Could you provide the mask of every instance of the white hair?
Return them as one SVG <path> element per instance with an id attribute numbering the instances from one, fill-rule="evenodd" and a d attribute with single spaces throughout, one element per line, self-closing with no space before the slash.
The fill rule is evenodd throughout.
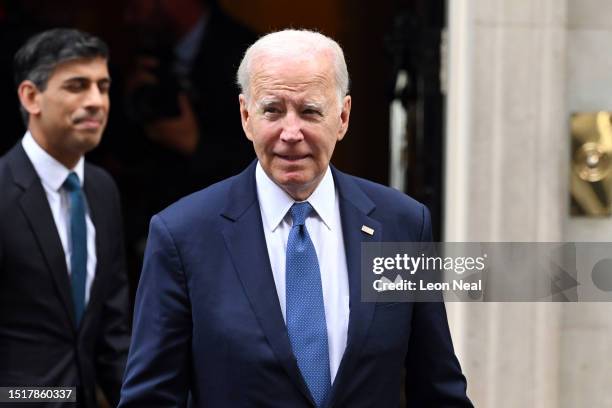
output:
<path id="1" fill-rule="evenodd" d="M 247 49 L 237 71 L 237 83 L 248 101 L 249 99 L 251 74 L 252 76 L 252 63 L 255 57 L 262 55 L 281 56 L 304 55 L 315 54 L 323 51 L 331 51 L 333 55 L 333 64 L 338 97 L 340 105 L 349 90 L 349 77 L 343 51 L 336 41 L 318 32 L 307 30 L 286 29 L 268 34 L 260 38 Z"/>

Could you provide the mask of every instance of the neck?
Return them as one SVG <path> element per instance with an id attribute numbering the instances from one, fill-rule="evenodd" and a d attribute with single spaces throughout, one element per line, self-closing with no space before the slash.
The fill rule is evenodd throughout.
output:
<path id="1" fill-rule="evenodd" d="M 30 134 L 31 133 L 33 138 L 40 147 L 52 157 L 68 169 L 73 169 L 81 158 L 80 154 L 75 154 L 57 148 L 48 142 L 47 138 L 41 137 L 41 133 L 29 127 Z"/>

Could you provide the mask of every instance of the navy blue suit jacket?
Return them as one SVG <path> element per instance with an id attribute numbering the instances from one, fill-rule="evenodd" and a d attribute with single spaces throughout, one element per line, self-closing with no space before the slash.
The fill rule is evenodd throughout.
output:
<path id="1" fill-rule="evenodd" d="M 187 197 L 153 217 L 136 302 L 132 341 L 122 392 L 120 407 L 172 407 L 188 405 L 195 407 L 314 407 L 312 399 L 302 378 L 292 352 L 275 287 L 266 245 L 256 190 L 254 161 L 243 173 Z M 332 168 L 335 185 L 338 190 L 349 277 L 350 309 L 347 346 L 333 386 L 328 407 L 399 407 L 402 373 L 406 369 L 405 386 L 409 406 L 438 407 L 472 406 L 466 396 L 466 383 L 453 350 L 443 303 L 360 303 L 360 244 L 369 241 L 431 241 L 429 213 L 423 205 L 395 190 L 342 173 Z M 361 231 L 362 224 L 374 228 L 373 237 Z"/>
<path id="2" fill-rule="evenodd" d="M 96 384 L 100 384 L 112 406 L 117 404 L 129 346 L 129 296 L 123 243 L 119 195 L 113 179 L 101 169 L 85 162 L 84 185 L 91 219 L 95 227 L 97 265 L 88 303 L 80 324 L 76 323 L 70 282 L 64 251 L 42 182 L 19 141 L 0 161 L 0 386 L 77 386 L 78 408 L 98 408 L 96 400 Z M 71 403 L 43 402 L 26 406 L 50 408 L 76 405 Z"/>

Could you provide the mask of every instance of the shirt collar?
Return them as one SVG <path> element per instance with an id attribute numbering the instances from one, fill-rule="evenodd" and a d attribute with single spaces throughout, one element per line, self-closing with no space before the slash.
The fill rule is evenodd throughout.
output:
<path id="1" fill-rule="evenodd" d="M 273 231 L 279 226 L 291 207 L 296 201 L 291 197 L 273 181 L 268 176 L 263 169 L 259 161 L 256 167 L 256 180 L 257 190 L 264 226 L 268 230 Z M 315 190 L 307 200 L 313 208 L 326 227 L 330 230 L 333 228 L 333 218 L 336 198 L 335 187 L 331 170 L 328 165 L 328 167 L 323 178 Z"/>
<path id="2" fill-rule="evenodd" d="M 22 140 L 22 145 L 28 157 L 32 163 L 37 173 L 43 184 L 55 191 L 59 191 L 70 172 L 74 171 L 78 177 L 82 187 L 84 183 L 84 159 L 82 156 L 72 170 L 67 168 L 48 153 L 37 143 L 28 130 Z"/>

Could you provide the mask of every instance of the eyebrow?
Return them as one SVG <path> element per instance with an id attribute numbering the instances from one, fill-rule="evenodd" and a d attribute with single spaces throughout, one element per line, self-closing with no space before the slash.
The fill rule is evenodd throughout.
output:
<path id="1" fill-rule="evenodd" d="M 310 109 L 320 111 L 322 111 L 324 106 L 322 103 L 314 102 L 308 102 L 303 105 L 305 107 L 303 108 Z"/>
<path id="2" fill-rule="evenodd" d="M 258 108 L 275 104 L 282 102 L 280 98 L 272 97 L 266 97 L 266 98 L 256 101 L 256 104 Z"/>
<path id="3" fill-rule="evenodd" d="M 283 102 L 281 98 L 273 97 L 267 97 L 261 100 L 256 101 L 256 105 L 259 109 Z M 317 110 L 322 111 L 324 107 L 324 103 L 314 102 L 307 102 L 302 105 L 303 108 Z"/>
<path id="4" fill-rule="evenodd" d="M 98 83 L 100 82 L 107 83 L 111 83 L 111 78 L 109 77 L 100 78 L 100 79 L 93 81 L 91 78 L 79 76 L 74 76 L 76 77 L 71 77 L 64 80 L 63 83 L 78 82 L 94 82 Z"/>

